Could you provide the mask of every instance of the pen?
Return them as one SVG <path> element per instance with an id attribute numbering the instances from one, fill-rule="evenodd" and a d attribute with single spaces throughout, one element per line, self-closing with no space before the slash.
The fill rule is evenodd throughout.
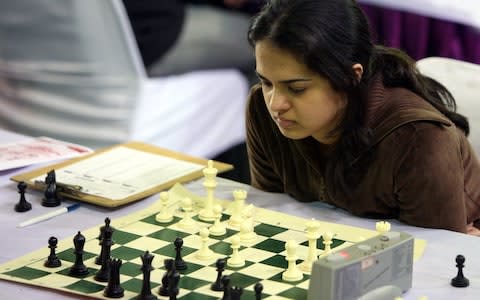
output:
<path id="1" fill-rule="evenodd" d="M 31 219 L 23 222 L 16 226 L 19 228 L 25 227 L 34 224 L 41 222 L 59 215 L 70 212 L 78 208 L 81 205 L 78 203 L 65 207 L 64 207 L 48 213 L 43 215 L 38 216 Z"/>

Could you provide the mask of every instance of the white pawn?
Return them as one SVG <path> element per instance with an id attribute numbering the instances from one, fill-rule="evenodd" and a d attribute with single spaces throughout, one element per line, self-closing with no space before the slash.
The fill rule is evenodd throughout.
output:
<path id="1" fill-rule="evenodd" d="M 227 265 L 231 267 L 236 268 L 241 267 L 245 265 L 245 261 L 241 255 L 239 254 L 240 242 L 240 237 L 237 235 L 235 235 L 231 237 L 231 243 L 232 253 L 231 257 L 227 260 Z"/>
<path id="2" fill-rule="evenodd" d="M 385 234 L 385 233 L 390 231 L 391 226 L 389 222 L 385 221 L 378 221 L 380 222 L 376 222 L 376 231 L 381 235 Z"/>
<path id="3" fill-rule="evenodd" d="M 288 262 L 288 266 L 287 270 L 282 273 L 282 279 L 285 281 L 289 281 L 289 282 L 302 280 L 301 279 L 303 278 L 303 274 L 297 267 L 296 262 L 297 258 L 296 251 L 298 246 L 296 242 L 292 240 L 290 240 L 286 242 L 285 247 L 287 254 L 286 259 Z"/>
<path id="4" fill-rule="evenodd" d="M 225 234 L 226 234 L 226 229 L 224 225 L 220 222 L 222 215 L 222 206 L 218 204 L 214 205 L 213 209 L 215 216 L 215 221 L 213 225 L 209 228 L 210 234 L 214 236 L 221 236 Z"/>
<path id="5" fill-rule="evenodd" d="M 317 241 L 321 235 L 319 233 L 320 223 L 313 219 L 306 223 L 306 235 L 308 242 L 308 252 L 306 260 L 300 265 L 301 269 L 306 272 L 311 272 L 313 262 L 317 259 Z"/>
<path id="6" fill-rule="evenodd" d="M 192 200 L 188 197 L 186 197 L 182 199 L 181 205 L 183 212 L 184 210 L 184 215 L 182 219 L 178 222 L 178 226 L 181 228 L 186 229 L 191 229 L 195 227 L 196 223 L 191 217 L 191 213 L 193 209 L 193 205 Z"/>
<path id="7" fill-rule="evenodd" d="M 333 237 L 333 233 L 329 232 L 325 232 L 322 236 L 323 239 L 324 249 L 323 253 L 319 256 L 326 256 L 330 254 L 331 252 L 331 246 Z"/>
<path id="8" fill-rule="evenodd" d="M 201 238 L 202 247 L 196 252 L 196 258 L 200 259 L 201 260 L 207 260 L 213 257 L 213 251 L 208 247 L 209 237 L 209 230 L 205 227 L 200 230 L 199 234 Z"/>
<path id="9" fill-rule="evenodd" d="M 233 191 L 233 194 L 234 200 L 230 207 L 230 210 L 231 216 L 229 220 L 229 225 L 238 228 L 242 222 L 242 211 L 244 207 L 246 196 L 247 198 L 247 190 L 238 189 Z"/>
<path id="10" fill-rule="evenodd" d="M 162 207 L 160 213 L 156 214 L 155 220 L 160 223 L 167 223 L 172 221 L 173 217 L 172 213 L 168 210 L 169 194 L 168 192 L 161 192 L 160 195 L 160 199 Z"/>

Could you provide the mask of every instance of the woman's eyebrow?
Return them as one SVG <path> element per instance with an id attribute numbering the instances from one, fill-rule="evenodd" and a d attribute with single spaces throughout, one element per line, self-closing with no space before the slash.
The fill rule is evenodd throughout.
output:
<path id="1" fill-rule="evenodd" d="M 287 84 L 297 82 L 303 82 L 312 81 L 312 79 L 310 78 L 295 78 L 291 79 L 278 81 L 281 83 L 285 83 Z M 256 71 L 257 76 L 261 79 L 265 81 L 270 81 L 262 75 Z"/>

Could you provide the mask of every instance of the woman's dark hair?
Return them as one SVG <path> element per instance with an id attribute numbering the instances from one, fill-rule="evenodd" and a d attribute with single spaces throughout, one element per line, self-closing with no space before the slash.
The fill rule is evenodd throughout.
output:
<path id="1" fill-rule="evenodd" d="M 345 192 L 359 181 L 360 170 L 355 171 L 354 159 L 369 149 L 371 138 L 371 129 L 363 127 L 366 110 L 367 90 L 373 76 L 381 74 L 385 87 L 404 87 L 421 96 L 443 114 L 468 134 L 469 128 L 467 118 L 455 112 L 456 106 L 454 98 L 446 88 L 432 79 L 420 74 L 413 60 L 400 50 L 374 45 L 372 41 L 368 21 L 355 0 L 270 0 L 253 19 L 248 34 L 249 43 L 254 46 L 257 41 L 268 40 L 276 46 L 290 52 L 302 61 L 310 69 L 328 80 L 334 89 L 347 93 L 348 101 L 344 120 L 332 134 L 340 130 L 342 133 L 335 156 L 326 166 L 326 179 L 333 180 L 331 187 L 338 187 Z M 363 65 L 363 74 L 359 83 L 352 66 L 357 63 Z"/>

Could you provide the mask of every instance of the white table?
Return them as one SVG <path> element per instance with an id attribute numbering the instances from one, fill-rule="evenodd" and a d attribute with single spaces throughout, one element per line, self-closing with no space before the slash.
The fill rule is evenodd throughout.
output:
<path id="1" fill-rule="evenodd" d="M 480 299 L 480 238 L 443 230 L 425 229 L 404 225 L 392 220 L 393 230 L 408 232 L 418 238 L 427 240 L 427 246 L 424 255 L 414 265 L 413 288 L 404 295 L 405 300 L 415 300 L 421 296 L 428 296 L 430 300 L 469 300 Z M 54 235 L 60 240 L 74 235 L 77 231 L 81 231 L 101 224 L 107 216 L 113 219 L 147 207 L 157 200 L 159 196 L 153 196 L 128 206 L 114 210 L 83 204 L 78 210 L 20 230 L 16 225 L 25 220 L 51 210 L 40 206 L 41 193 L 29 191 L 26 195 L 33 208 L 30 212 L 16 213 L 13 209 L 19 198 L 15 183 L 9 180 L 12 175 L 26 170 L 20 170 L 0 172 L 0 235 L 2 239 L 0 246 L 0 264 L 48 245 L 47 240 L 50 235 Z M 354 217 L 343 211 L 317 203 L 306 204 L 298 202 L 286 195 L 266 193 L 242 184 L 219 178 L 216 194 L 221 199 L 232 199 L 231 190 L 238 188 L 246 188 L 249 192 L 248 201 L 258 206 L 289 213 L 307 218 L 314 217 L 319 220 L 374 229 L 376 220 L 371 220 Z M 34 299 L 38 300 L 65 299 L 79 299 L 79 296 L 70 295 L 0 280 L 0 299 Z M 457 254 L 463 254 L 466 258 L 465 275 L 470 279 L 470 286 L 466 288 L 456 288 L 449 286 L 450 279 L 456 275 L 455 258 Z M 17 140 L 19 136 L 0 130 L 0 143 Z M 200 180 L 186 185 L 190 190 L 199 194 L 205 194 Z"/>
<path id="2" fill-rule="evenodd" d="M 405 11 L 421 15 L 430 17 L 462 24 L 476 28 L 480 30 L 480 4 L 478 0 L 463 0 L 459 1 L 445 0 L 358 0 L 359 3 L 371 4 L 376 6 L 383 7 Z"/>

